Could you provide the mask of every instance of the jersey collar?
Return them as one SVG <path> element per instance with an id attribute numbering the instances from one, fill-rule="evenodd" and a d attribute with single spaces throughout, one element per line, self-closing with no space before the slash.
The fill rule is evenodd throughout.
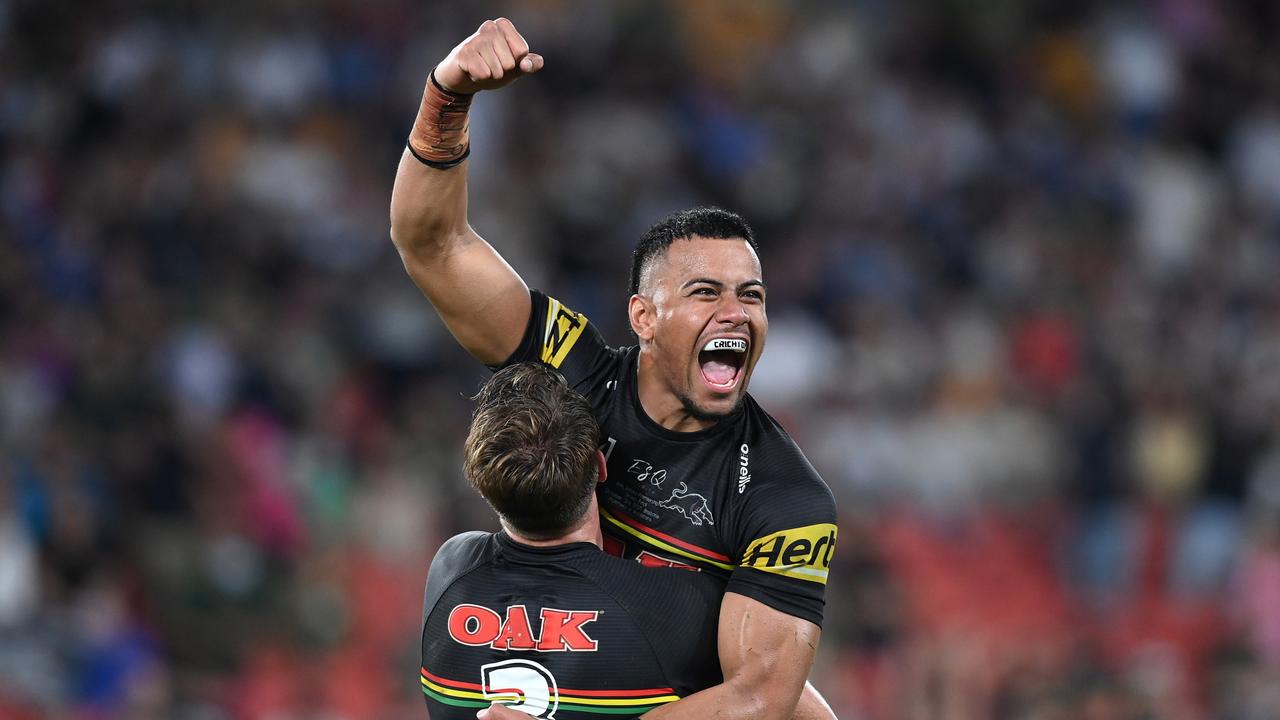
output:
<path id="1" fill-rule="evenodd" d="M 594 544 L 587 542 L 576 542 L 550 546 L 532 546 L 521 543 L 513 539 L 504 531 L 500 531 L 494 534 L 495 540 L 505 553 L 515 557 L 541 562 L 546 562 L 587 553 L 604 552 Z"/>

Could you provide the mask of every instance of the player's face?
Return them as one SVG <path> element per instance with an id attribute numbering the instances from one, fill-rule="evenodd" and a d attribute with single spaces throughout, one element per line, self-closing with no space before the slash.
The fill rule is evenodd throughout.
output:
<path id="1" fill-rule="evenodd" d="M 746 240 L 695 238 L 675 240 L 653 266 L 649 284 L 654 313 L 650 349 L 663 380 L 690 416 L 700 420 L 713 420 L 731 413 L 743 399 L 753 369 L 763 349 L 768 327 L 760 261 Z"/>

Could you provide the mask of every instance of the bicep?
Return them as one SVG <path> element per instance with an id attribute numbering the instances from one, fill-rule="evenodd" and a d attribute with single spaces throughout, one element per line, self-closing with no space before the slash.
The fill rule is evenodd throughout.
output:
<path id="1" fill-rule="evenodd" d="M 407 272 L 430 301 L 451 333 L 466 350 L 485 364 L 496 365 L 507 359 L 518 346 L 527 326 L 531 308 L 528 288 L 518 274 L 495 250 L 468 227 L 464 236 L 455 239 L 447 250 L 432 254 L 401 254 Z"/>
<path id="2" fill-rule="evenodd" d="M 790 717 L 803 688 L 814 658 L 822 630 L 814 623 L 786 614 L 759 601 L 733 592 L 727 592 L 722 602 L 719 625 L 718 648 L 722 669 L 726 682 L 757 689 L 763 705 L 763 717 Z"/>
<path id="3" fill-rule="evenodd" d="M 520 343 L 528 320 L 530 308 L 528 289 L 514 269 L 468 225 L 467 218 L 466 164 L 444 171 L 425 167 L 405 151 L 398 169 L 391 202 L 391 234 L 409 275 L 434 306 L 451 333 L 467 351 L 488 365 L 504 361 Z"/>

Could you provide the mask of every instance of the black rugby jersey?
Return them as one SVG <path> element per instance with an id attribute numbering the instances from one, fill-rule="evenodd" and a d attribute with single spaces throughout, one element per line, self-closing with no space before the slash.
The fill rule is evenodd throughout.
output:
<path id="1" fill-rule="evenodd" d="M 432 720 L 472 720 L 477 710 L 495 701 L 513 701 L 510 707 L 540 718 L 629 718 L 722 682 L 715 644 L 721 589 L 713 579 L 678 570 L 648 568 L 608 555 L 588 542 L 541 548 L 519 544 L 503 533 L 472 532 L 456 536 L 444 544 L 433 559 L 426 584 L 423 615 L 421 683 Z"/>
<path id="2" fill-rule="evenodd" d="M 638 347 L 610 348 L 587 318 L 538 291 L 531 291 L 532 314 L 521 344 L 503 366 L 536 359 L 559 370 L 574 389 L 589 398 L 602 431 L 608 474 L 598 493 L 607 551 L 648 564 L 692 567 L 727 580 L 727 589 L 821 626 L 826 582 L 837 535 L 835 504 L 831 492 L 785 430 L 747 394 L 735 414 L 700 432 L 677 432 L 661 427 L 645 414 L 637 395 Z"/>

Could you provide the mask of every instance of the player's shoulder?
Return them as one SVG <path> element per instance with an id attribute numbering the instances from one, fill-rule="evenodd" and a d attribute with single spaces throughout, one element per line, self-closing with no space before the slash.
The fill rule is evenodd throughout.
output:
<path id="1" fill-rule="evenodd" d="M 492 533 L 481 531 L 469 531 L 454 536 L 442 543 L 433 560 L 433 565 L 438 563 L 451 564 L 477 559 L 488 551 L 494 537 Z"/>
<path id="2" fill-rule="evenodd" d="M 685 660 L 673 663 L 675 667 L 692 664 L 714 664 L 714 641 L 704 642 L 707 632 L 714 633 L 725 588 L 724 580 L 710 574 L 687 569 L 646 567 L 634 561 L 601 554 L 608 567 L 608 574 L 600 577 L 599 589 L 610 596 L 655 648 L 664 648 L 670 660 Z M 690 661 L 708 652 L 711 660 Z"/>
<path id="3" fill-rule="evenodd" d="M 782 425 L 749 395 L 744 402 L 747 432 L 742 436 L 743 442 L 736 450 L 738 454 L 737 494 L 768 501 L 779 495 L 785 495 L 793 500 L 805 498 L 819 505 L 827 505 L 834 509 L 835 501 L 829 487 Z"/>
<path id="4" fill-rule="evenodd" d="M 635 561 L 612 556 L 602 552 L 594 557 L 593 579 L 602 590 L 611 595 L 623 607 L 633 611 L 639 608 L 661 614 L 667 614 L 674 611 L 687 612 L 697 607 L 711 606 L 717 608 L 724 589 L 723 581 L 707 574 L 684 569 L 647 567 Z"/>
<path id="5" fill-rule="evenodd" d="M 454 582 L 467 573 L 483 564 L 493 553 L 493 533 L 478 531 L 472 531 L 453 536 L 444 542 L 436 552 L 431 562 L 424 591 L 424 619 L 436 602 Z"/>

